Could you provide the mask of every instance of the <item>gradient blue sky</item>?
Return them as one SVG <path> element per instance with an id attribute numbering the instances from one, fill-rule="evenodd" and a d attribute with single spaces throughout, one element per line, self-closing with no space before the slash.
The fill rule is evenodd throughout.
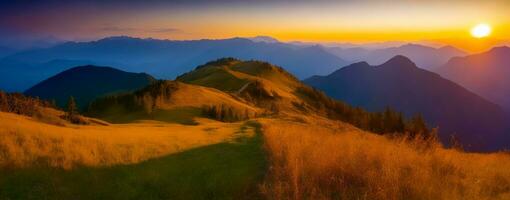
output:
<path id="1" fill-rule="evenodd" d="M 446 1 L 397 0 L 393 1 L 326 1 L 270 1 L 266 0 L 252 1 L 237 1 L 231 0 L 209 1 L 204 0 L 194 1 L 97 1 L 25 1 L 0 2 L 0 37 L 53 37 L 65 40 L 90 40 L 113 35 L 122 35 L 168 39 L 187 39 L 245 37 L 260 35 L 269 35 L 284 41 L 296 40 L 330 42 L 334 41 L 351 42 L 371 42 L 396 40 L 405 41 L 434 40 L 459 46 L 466 42 L 475 42 L 469 34 L 469 29 L 479 23 L 489 23 L 494 30 L 490 41 L 484 41 L 491 44 L 498 41 L 510 39 L 510 1 L 505 0 L 489 1 L 460 0 Z"/>

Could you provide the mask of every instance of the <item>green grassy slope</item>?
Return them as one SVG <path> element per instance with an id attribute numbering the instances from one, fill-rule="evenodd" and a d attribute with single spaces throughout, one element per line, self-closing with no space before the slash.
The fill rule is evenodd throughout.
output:
<path id="1" fill-rule="evenodd" d="M 195 125 L 198 123 L 193 119 L 196 117 L 203 117 L 201 108 L 191 107 L 181 107 L 170 109 L 158 109 L 154 110 L 151 114 L 147 114 L 144 110 L 129 110 L 123 107 L 119 106 L 112 106 L 104 111 L 100 117 L 100 118 L 110 123 L 132 123 L 141 120 L 151 120 L 169 123 L 176 123 L 186 125 Z"/>
<path id="2" fill-rule="evenodd" d="M 243 61 L 232 58 L 223 58 L 205 64 L 198 67 L 194 70 L 177 77 L 176 80 L 187 83 L 210 87 L 229 92 L 234 92 L 242 88 L 247 83 L 252 82 L 257 79 L 265 79 L 278 84 L 289 84 L 293 85 L 299 82 L 296 78 L 281 68 L 270 64 L 270 63 L 258 61 Z"/>
<path id="3" fill-rule="evenodd" d="M 262 141 L 259 123 L 249 122 L 238 132 L 239 138 L 234 142 L 227 142 L 198 148 L 157 159 L 153 159 L 139 164 L 108 167 L 102 168 L 80 168 L 68 171 L 53 168 L 35 167 L 27 169 L 18 169 L 14 170 L 0 169 L 0 199 L 259 199 L 258 186 L 264 175 L 266 164 L 262 147 Z M 243 132 L 247 128 L 255 128 L 257 135 L 253 137 L 245 137 Z"/>

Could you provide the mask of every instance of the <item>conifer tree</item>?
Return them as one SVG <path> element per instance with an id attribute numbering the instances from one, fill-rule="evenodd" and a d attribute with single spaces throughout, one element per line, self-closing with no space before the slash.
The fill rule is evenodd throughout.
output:
<path id="1" fill-rule="evenodd" d="M 70 96 L 68 100 L 67 106 L 67 118 L 69 119 L 73 119 L 78 114 L 77 107 L 75 100 L 73 96 Z"/>

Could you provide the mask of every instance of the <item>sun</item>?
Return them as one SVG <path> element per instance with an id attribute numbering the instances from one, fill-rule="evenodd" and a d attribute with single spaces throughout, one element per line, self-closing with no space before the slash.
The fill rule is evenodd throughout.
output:
<path id="1" fill-rule="evenodd" d="M 471 31 L 471 35 L 476 38 L 483 38 L 489 36 L 491 32 L 491 27 L 487 24 L 486 24 L 482 23 L 484 24 L 479 24 L 472 28 Z"/>

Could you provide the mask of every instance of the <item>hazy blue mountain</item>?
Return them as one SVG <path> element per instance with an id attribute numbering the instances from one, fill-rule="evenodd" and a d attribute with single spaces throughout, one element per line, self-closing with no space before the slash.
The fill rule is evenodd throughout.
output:
<path id="1" fill-rule="evenodd" d="M 16 52 L 17 50 L 7 47 L 3 46 L 0 46 L 0 59 L 4 57 L 12 54 Z"/>
<path id="2" fill-rule="evenodd" d="M 365 61 L 372 65 L 378 65 L 397 55 L 402 55 L 408 57 L 416 63 L 418 67 L 429 70 L 432 70 L 446 63 L 449 59 L 453 57 L 466 55 L 466 53 L 452 46 L 445 46 L 440 48 L 436 48 L 415 44 L 407 44 L 398 47 L 394 47 L 378 49 L 373 50 L 364 48 L 341 48 L 337 47 L 329 48 L 328 51 L 343 59 L 351 61 Z"/>
<path id="3" fill-rule="evenodd" d="M 19 92 L 23 91 L 36 84 L 58 73 L 73 67 L 78 66 L 92 64 L 92 65 L 97 64 L 96 62 L 84 60 L 63 60 L 61 59 L 51 60 L 47 62 L 32 64 L 16 60 L 4 59 L 0 61 L 0 90 L 12 92 Z M 109 65 L 114 65 L 114 63 L 110 63 Z"/>
<path id="4" fill-rule="evenodd" d="M 144 87 L 154 82 L 156 80 L 151 76 L 144 73 L 133 73 L 121 71 L 110 67 L 89 66 L 91 65 L 71 68 L 37 84 L 26 91 L 25 92 L 26 95 L 37 97 L 48 100 L 55 100 L 58 106 L 64 107 L 70 95 L 76 99 L 76 102 L 81 109 L 86 108 L 90 102 L 99 97 L 112 94 L 133 91 Z"/>
<path id="5" fill-rule="evenodd" d="M 248 39 L 255 42 L 259 42 L 272 43 L 279 43 L 280 41 L 275 38 L 268 36 L 256 36 L 254 37 L 250 37 L 246 39 Z"/>
<path id="6" fill-rule="evenodd" d="M 340 69 L 327 76 L 315 76 L 305 80 L 305 83 L 322 90 L 327 94 L 334 98 L 345 101 L 351 105 L 360 106 L 372 111 L 382 111 L 387 105 L 410 116 L 420 112 L 431 127 L 439 127 L 441 140 L 447 143 L 451 134 L 455 134 L 466 147 L 471 150 L 492 150 L 510 146 L 508 131 L 508 116 L 501 107 L 488 101 L 458 85 L 434 73 L 419 68 L 410 60 L 403 56 L 396 56 L 380 66 L 372 66 L 365 62 L 355 63 Z"/>
<path id="7" fill-rule="evenodd" d="M 223 57 L 235 57 L 245 60 L 253 59 L 267 61 L 283 67 L 298 77 L 302 78 L 317 74 L 322 75 L 330 73 L 339 67 L 347 64 L 347 62 L 326 51 L 320 46 L 303 47 L 282 43 L 254 42 L 248 39 L 238 38 L 219 40 L 203 40 L 179 41 L 133 38 L 120 36 L 107 38 L 91 42 L 70 42 L 55 46 L 51 48 L 31 50 L 17 53 L 0 60 L 1 79 L 15 75 L 21 78 L 0 81 L 0 88 L 5 89 L 22 90 L 27 88 L 26 79 L 21 77 L 36 77 L 40 80 L 47 78 L 46 72 L 42 77 L 40 72 L 29 70 L 27 66 L 36 67 L 43 71 L 48 66 L 42 66 L 53 60 L 88 61 L 96 65 L 113 65 L 122 70 L 137 72 L 146 72 L 159 78 L 172 79 L 178 75 L 191 70 L 196 66 L 205 62 Z M 77 65 L 66 65 L 67 69 Z"/>
<path id="8" fill-rule="evenodd" d="M 443 66 L 436 71 L 444 77 L 449 79 L 482 96 L 489 100 L 502 106 L 506 109 L 510 111 L 510 48 L 506 46 L 494 48 L 486 52 L 478 54 L 462 57 L 456 57 L 451 59 Z"/>

